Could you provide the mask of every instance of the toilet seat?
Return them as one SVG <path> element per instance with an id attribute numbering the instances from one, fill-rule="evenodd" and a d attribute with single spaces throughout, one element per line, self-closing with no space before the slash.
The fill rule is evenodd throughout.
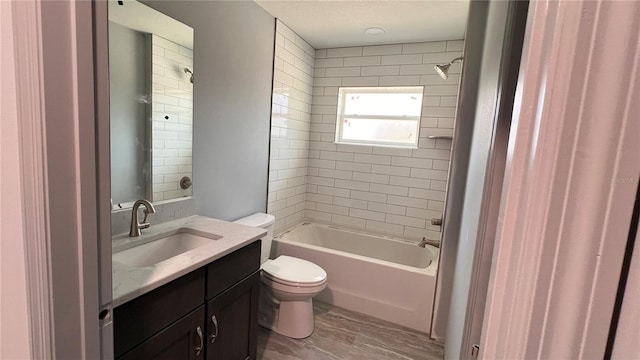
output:
<path id="1" fill-rule="evenodd" d="M 274 260 L 267 260 L 262 266 L 262 274 L 265 279 L 287 286 L 298 287 L 315 287 L 326 282 L 327 274 L 321 267 L 309 261 L 284 255 L 282 255 Z"/>

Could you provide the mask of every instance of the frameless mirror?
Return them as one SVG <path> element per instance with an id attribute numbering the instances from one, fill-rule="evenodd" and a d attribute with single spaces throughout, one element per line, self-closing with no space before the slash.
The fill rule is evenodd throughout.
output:
<path id="1" fill-rule="evenodd" d="M 109 55 L 111 162 L 111 193 L 113 209 L 129 207 L 136 199 L 147 198 L 153 202 L 191 196 L 192 192 L 192 135 L 193 101 L 193 29 L 184 24 L 137 1 L 109 1 Z"/>

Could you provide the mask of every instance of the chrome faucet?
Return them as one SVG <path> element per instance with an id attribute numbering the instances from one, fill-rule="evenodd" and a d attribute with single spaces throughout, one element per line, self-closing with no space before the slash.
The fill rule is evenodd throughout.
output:
<path id="1" fill-rule="evenodd" d="M 433 247 L 439 248 L 440 244 L 440 242 L 436 240 L 429 240 L 425 238 L 427 237 L 423 237 L 418 246 L 424 248 L 428 245 L 435 246 Z"/>
<path id="2" fill-rule="evenodd" d="M 129 236 L 132 237 L 136 237 L 141 235 L 141 229 L 145 229 L 150 227 L 150 223 L 146 221 L 149 213 L 155 213 L 155 209 L 152 203 L 145 199 L 140 199 L 135 202 L 133 206 Z M 139 224 L 138 217 L 138 210 L 141 205 L 144 205 L 145 209 L 143 210 L 144 214 L 143 222 Z"/>

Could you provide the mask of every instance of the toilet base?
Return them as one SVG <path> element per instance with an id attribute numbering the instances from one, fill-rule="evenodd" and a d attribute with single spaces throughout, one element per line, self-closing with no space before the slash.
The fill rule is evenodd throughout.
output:
<path id="1" fill-rule="evenodd" d="M 273 298 L 263 286 L 260 297 L 260 305 L 259 324 L 264 327 L 282 335 L 292 338 L 301 339 L 310 336 L 314 330 L 314 319 L 312 302 L 311 298 L 305 300 L 287 301 L 279 301 Z"/>

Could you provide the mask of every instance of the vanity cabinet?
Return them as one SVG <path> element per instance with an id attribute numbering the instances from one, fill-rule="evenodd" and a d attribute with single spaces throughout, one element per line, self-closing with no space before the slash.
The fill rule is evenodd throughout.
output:
<path id="1" fill-rule="evenodd" d="M 256 241 L 203 267 L 193 271 L 161 287 L 117 307 L 114 311 L 114 339 L 116 360 L 147 359 L 206 359 L 243 360 L 256 359 L 257 345 L 257 326 L 260 277 L 259 271 L 260 261 L 260 241 Z"/>
<path id="2" fill-rule="evenodd" d="M 208 302 L 207 307 L 207 317 L 208 339 L 206 360 L 257 359 L 257 328 L 260 276 L 259 272 L 255 272 L 246 279 Z"/>

